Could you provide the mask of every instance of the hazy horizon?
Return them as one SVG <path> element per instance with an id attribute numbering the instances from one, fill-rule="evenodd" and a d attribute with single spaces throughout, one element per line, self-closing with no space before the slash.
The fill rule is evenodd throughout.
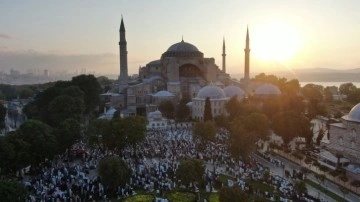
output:
<path id="1" fill-rule="evenodd" d="M 360 68 L 360 59 L 357 55 L 360 51 L 360 27 L 357 21 L 360 15 L 355 8 L 360 7 L 360 1 L 320 0 L 315 2 L 306 0 L 298 1 L 277 0 L 269 2 L 265 1 L 230 1 L 226 2 L 201 0 L 197 1 L 138 1 L 134 2 L 122 1 L 62 1 L 50 2 L 42 0 L 36 1 L 12 1 L 4 0 L 0 9 L 3 15 L 0 25 L 0 71 L 8 71 L 12 69 L 23 71 L 34 69 L 47 69 L 51 72 L 64 71 L 73 72 L 85 69 L 98 75 L 119 74 L 119 53 L 118 48 L 120 19 L 123 14 L 126 31 L 129 73 L 136 74 L 139 67 L 159 58 L 172 44 L 180 42 L 183 35 L 185 41 L 193 44 L 208 57 L 214 57 L 217 65 L 221 68 L 222 38 L 226 39 L 227 72 L 231 74 L 243 74 L 246 26 L 249 25 L 251 55 L 250 72 L 268 72 L 316 67 L 338 69 Z"/>

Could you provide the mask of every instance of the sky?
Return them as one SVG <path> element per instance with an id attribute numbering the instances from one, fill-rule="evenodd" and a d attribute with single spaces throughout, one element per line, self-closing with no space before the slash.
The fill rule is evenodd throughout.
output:
<path id="1" fill-rule="evenodd" d="M 193 44 L 208 58 L 214 57 L 217 65 L 221 68 L 222 40 L 226 40 L 226 54 L 227 72 L 231 74 L 244 73 L 244 55 L 246 28 L 249 27 L 251 55 L 250 70 L 254 72 L 269 72 L 281 70 L 319 67 L 337 69 L 360 68 L 360 11 L 360 0 L 273 0 L 269 1 L 259 0 L 229 0 L 225 1 L 215 0 L 181 0 L 177 1 L 165 0 L 63 0 L 59 1 L 37 0 L 0 0 L 0 71 L 8 72 L 11 68 L 24 72 L 36 69 L 42 70 L 46 69 L 50 72 L 73 72 L 82 70 L 99 75 L 106 74 L 119 74 L 119 28 L 122 15 L 125 23 L 128 54 L 128 74 L 136 74 L 139 67 L 159 58 L 173 44 L 181 41 L 182 36 L 185 42 Z"/>

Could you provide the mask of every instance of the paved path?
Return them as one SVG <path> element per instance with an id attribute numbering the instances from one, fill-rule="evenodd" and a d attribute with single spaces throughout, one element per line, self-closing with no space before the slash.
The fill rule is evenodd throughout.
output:
<path id="1" fill-rule="evenodd" d="M 339 188 L 339 185 L 336 184 L 331 181 L 327 180 L 324 180 L 323 184 L 322 182 L 323 187 L 332 192 L 342 197 L 343 197 L 343 194 Z M 291 171 L 294 169 L 299 170 L 301 169 L 301 166 L 283 157 L 278 155 L 278 156 L 274 157 L 282 161 L 285 165 L 285 169 Z M 351 192 L 345 195 L 345 199 L 352 202 L 359 202 L 360 200 L 360 196 Z M 307 174 L 307 178 L 315 182 L 318 182 L 314 175 L 315 174 L 310 173 L 312 174 Z M 276 169 L 276 165 L 273 172 L 280 172 L 277 170 L 281 169 L 282 172 L 282 169 L 280 168 Z M 257 158 L 259 158 L 266 162 L 268 162 L 266 160 L 258 156 Z M 318 195 L 322 196 L 326 194 L 320 193 L 320 195 L 318 192 Z M 271 168 L 275 166 L 269 162 L 270 166 L 271 164 L 273 166 Z M 327 200 L 330 201 L 330 200 L 331 199 Z"/>

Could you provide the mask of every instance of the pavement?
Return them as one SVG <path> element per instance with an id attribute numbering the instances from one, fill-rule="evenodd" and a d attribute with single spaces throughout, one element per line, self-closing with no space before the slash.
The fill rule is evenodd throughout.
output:
<path id="1" fill-rule="evenodd" d="M 301 170 L 301 166 L 283 157 L 278 155 L 273 158 L 275 158 L 283 162 L 285 166 L 284 169 L 273 164 L 261 157 L 257 155 L 254 155 L 254 159 L 255 158 L 264 165 L 269 167 L 272 174 L 275 174 L 280 176 L 284 176 L 284 170 L 288 170 L 288 171 L 292 172 L 293 169 L 297 170 Z M 339 189 L 339 185 L 336 184 L 331 181 L 325 179 L 324 182 L 321 182 L 321 186 L 322 186 L 330 192 L 332 192 L 342 197 L 344 197 L 344 196 L 343 192 Z M 335 201 L 324 193 L 321 192 L 315 188 L 308 185 L 308 190 L 309 194 L 324 201 Z M 360 201 L 360 196 L 351 192 L 345 195 L 345 199 L 349 201 L 350 202 L 356 202 Z M 306 178 L 311 180 L 315 182 L 315 183 L 319 183 L 320 182 L 316 179 L 314 174 L 310 173 L 306 175 Z"/>

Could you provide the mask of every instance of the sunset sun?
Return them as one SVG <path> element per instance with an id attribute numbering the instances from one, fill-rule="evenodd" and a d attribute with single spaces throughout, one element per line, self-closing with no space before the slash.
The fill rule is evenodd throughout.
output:
<path id="1" fill-rule="evenodd" d="M 268 61 L 275 61 L 279 62 L 291 60 L 294 57 L 301 47 L 302 41 L 300 31 L 290 25 L 281 23 L 268 23 L 260 26 L 251 34 L 252 38 L 251 41 L 252 53 L 256 57 L 261 60 Z"/>

